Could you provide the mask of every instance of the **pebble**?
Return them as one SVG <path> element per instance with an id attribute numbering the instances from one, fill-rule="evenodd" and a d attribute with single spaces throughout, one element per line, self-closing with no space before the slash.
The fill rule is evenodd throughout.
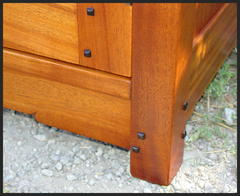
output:
<path id="1" fill-rule="evenodd" d="M 40 135 L 34 135 L 34 138 L 40 141 L 46 141 L 47 139 L 46 135 L 42 135 L 44 134 Z"/>
<path id="2" fill-rule="evenodd" d="M 54 141 L 56 140 L 52 139 L 48 141 L 48 144 L 54 144 L 56 142 Z"/>
<path id="3" fill-rule="evenodd" d="M 48 168 L 49 166 L 49 164 L 47 163 L 43 163 L 41 166 L 42 169 Z"/>
<path id="4" fill-rule="evenodd" d="M 86 155 L 85 154 L 81 154 L 79 157 L 83 160 L 86 160 Z"/>
<path id="5" fill-rule="evenodd" d="M 67 175 L 67 180 L 72 181 L 76 180 L 78 178 L 74 175 L 70 174 L 71 175 Z"/>
<path id="6" fill-rule="evenodd" d="M 228 125 L 232 125 L 234 123 L 233 119 L 233 115 L 237 114 L 236 113 L 236 111 L 234 109 L 230 108 L 225 108 L 224 110 L 224 114 L 225 120 Z"/>
<path id="7" fill-rule="evenodd" d="M 146 193 L 152 193 L 152 191 L 150 189 L 146 188 L 144 188 L 143 192 Z"/>
<path id="8" fill-rule="evenodd" d="M 205 181 L 201 180 L 200 181 L 199 179 L 198 184 L 200 188 L 204 188 L 205 184 Z"/>
<path id="9" fill-rule="evenodd" d="M 60 155 L 60 151 L 58 149 L 55 153 L 56 155 Z"/>
<path id="10" fill-rule="evenodd" d="M 218 158 L 217 154 L 214 153 L 210 153 L 208 157 L 212 160 L 217 160 Z"/>
<path id="11" fill-rule="evenodd" d="M 124 169 L 122 167 L 120 168 L 119 169 L 116 173 L 117 176 L 121 176 L 124 172 Z"/>
<path id="12" fill-rule="evenodd" d="M 102 156 L 103 152 L 102 148 L 98 148 L 96 154 L 98 157 L 101 156 Z"/>
<path id="13" fill-rule="evenodd" d="M 70 161 L 70 158 L 68 156 L 65 156 L 61 157 L 61 161 L 60 159 L 61 163 L 66 164 Z"/>
<path id="14" fill-rule="evenodd" d="M 92 178 L 89 182 L 89 185 L 93 186 L 95 183 L 95 182 Z"/>
<path id="15" fill-rule="evenodd" d="M 50 155 L 51 160 L 55 161 L 59 161 L 60 157 L 57 155 L 52 154 L 51 157 Z"/>
<path id="16" fill-rule="evenodd" d="M 53 171 L 52 171 L 48 169 L 43 169 L 41 172 L 42 174 L 49 177 L 53 176 Z"/>
<path id="17" fill-rule="evenodd" d="M 75 146 L 74 148 L 73 146 L 72 152 L 76 153 L 77 152 L 79 151 L 79 146 Z"/>
<path id="18" fill-rule="evenodd" d="M 193 130 L 193 126 L 189 124 L 186 124 L 186 130 L 187 134 L 191 132 Z"/>
<path id="19" fill-rule="evenodd" d="M 110 173 L 106 175 L 106 178 L 110 180 L 113 179 L 113 175 Z"/>
<path id="20" fill-rule="evenodd" d="M 13 180 L 16 176 L 16 174 L 15 173 L 11 173 L 11 174 L 5 177 L 4 176 L 4 181 L 8 181 Z"/>
<path id="21" fill-rule="evenodd" d="M 71 185 L 68 189 L 69 191 L 73 191 L 74 189 Z"/>
<path id="22" fill-rule="evenodd" d="M 55 167 L 58 171 L 62 170 L 63 166 L 62 165 L 59 161 L 55 166 Z"/>
<path id="23" fill-rule="evenodd" d="M 75 158 L 74 160 L 74 164 L 80 164 L 80 162 L 81 162 L 79 158 Z"/>

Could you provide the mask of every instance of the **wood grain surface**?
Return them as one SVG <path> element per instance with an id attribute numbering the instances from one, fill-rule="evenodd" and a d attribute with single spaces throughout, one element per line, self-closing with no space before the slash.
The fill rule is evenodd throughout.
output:
<path id="1" fill-rule="evenodd" d="M 168 185 L 176 174 L 181 164 L 182 160 L 184 141 L 182 137 L 185 127 L 186 120 L 190 117 L 195 104 L 221 65 L 236 43 L 236 4 L 226 4 L 201 28 L 201 32 L 196 37 L 197 21 L 197 6 L 193 4 L 133 4 L 133 53 L 132 76 L 132 112 L 131 117 L 132 121 L 131 130 L 131 146 L 136 146 L 140 148 L 140 153 L 131 152 L 131 172 L 133 176 L 155 183 L 163 185 Z M 144 140 L 138 139 L 137 132 L 143 132 L 147 135 Z M 183 109 L 183 103 L 188 102 L 189 106 L 185 112 Z M 156 13 L 153 18 L 152 12 Z"/>
<path id="2" fill-rule="evenodd" d="M 78 3 L 78 14 L 79 36 L 79 60 L 80 65 L 82 65 L 116 74 L 126 76 L 131 76 L 131 43 L 132 15 L 132 8 L 129 4 L 121 3 Z M 94 8 L 95 16 L 88 16 L 85 9 L 90 8 Z M 84 57 L 84 49 L 91 49 L 92 57 Z"/>
<path id="3" fill-rule="evenodd" d="M 4 67 L 3 72 L 3 106 L 14 110 L 34 115 L 37 121 L 52 126 L 79 134 L 102 141 L 106 142 L 125 148 L 129 149 L 130 117 L 130 100 L 120 98 L 69 85 L 29 74 L 28 74 Z"/>
<path id="4" fill-rule="evenodd" d="M 196 3 L 196 23 L 195 36 L 207 25 L 212 18 L 219 10 L 224 4 L 225 3 Z"/>
<path id="5" fill-rule="evenodd" d="M 76 4 L 66 3 L 3 3 L 3 46 L 40 55 L 73 63 L 79 63 L 78 42 L 78 37 L 77 12 Z"/>
<path id="6" fill-rule="evenodd" d="M 232 50 L 236 45 L 237 35 L 237 9 L 235 3 L 228 3 L 223 6 L 209 22 L 205 27 L 201 33 L 194 40 L 193 49 L 191 57 L 187 66 L 187 72 L 184 76 L 185 80 L 184 84 L 180 84 L 186 87 L 185 88 L 186 99 L 189 100 L 189 110 L 187 111 L 186 120 L 191 114 L 195 104 L 203 93 L 205 89 L 214 77 L 226 58 Z"/>
<path id="7" fill-rule="evenodd" d="M 99 92 L 104 93 L 111 95 L 120 97 L 126 99 L 130 99 L 130 92 L 131 82 L 129 78 L 124 77 L 95 70 L 90 69 L 85 67 L 81 67 L 74 64 L 67 63 L 43 57 L 36 55 L 14 50 L 12 49 L 4 48 L 3 53 L 3 63 L 5 67 L 27 73 L 32 75 L 37 76 L 56 81 L 74 86 L 88 89 Z"/>
<path id="8" fill-rule="evenodd" d="M 185 129 L 185 125 L 193 110 L 196 103 L 236 43 L 237 25 L 236 3 L 167 3 L 149 4 L 135 3 L 131 4 L 119 3 L 106 4 L 102 3 L 67 3 L 44 4 L 32 3 L 4 3 L 3 34 L 4 55 L 3 60 L 3 106 L 18 111 L 34 115 L 37 120 L 45 124 L 70 131 L 128 149 L 134 146 L 141 148 L 139 154 L 131 150 L 130 166 L 131 174 L 135 177 L 157 184 L 168 185 L 176 174 L 182 161 L 184 142 L 182 135 Z M 92 57 L 86 57 L 82 54 L 84 49 L 91 49 Z M 94 8 L 94 16 L 88 16 L 85 10 L 90 7 Z M 146 137 L 142 140 L 137 137 L 137 132 L 144 132 Z M 183 110 L 183 105 L 186 101 L 188 105 L 187 111 Z"/>
<path id="9" fill-rule="evenodd" d="M 133 44 L 132 85 L 132 113 L 131 140 L 130 142 L 131 146 L 136 146 L 140 147 L 140 153 L 131 152 L 131 174 L 136 177 L 155 183 L 163 185 L 168 185 L 173 177 L 171 171 L 173 167 L 179 168 L 182 160 L 183 144 L 183 140 L 181 136 L 182 131 L 181 128 L 173 129 L 173 122 L 175 107 L 180 107 L 175 105 L 175 85 L 177 66 L 183 66 L 191 52 L 194 27 L 195 4 L 172 4 L 165 3 L 163 4 L 133 4 Z M 144 132 L 147 138 L 143 140 L 137 138 L 137 132 Z M 176 141 L 178 145 L 173 145 Z"/>

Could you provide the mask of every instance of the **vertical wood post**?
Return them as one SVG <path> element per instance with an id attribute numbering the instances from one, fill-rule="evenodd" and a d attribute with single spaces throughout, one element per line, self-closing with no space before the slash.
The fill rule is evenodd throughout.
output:
<path id="1" fill-rule="evenodd" d="M 182 87 L 181 80 L 181 76 L 185 71 L 187 61 L 191 53 L 193 40 L 195 9 L 195 4 L 173 3 L 133 3 L 133 25 L 132 70 L 132 103 L 131 107 L 132 111 L 131 118 L 131 146 L 139 147 L 140 151 L 138 152 L 131 151 L 130 171 L 133 176 L 144 180 L 163 185 L 168 185 L 176 174 L 181 164 L 182 160 L 184 140 L 182 139 L 182 135 L 185 125 L 185 118 L 179 118 L 180 115 L 184 116 L 184 112 L 181 107 L 184 102 L 184 95 L 177 97 L 178 90 Z M 141 139 L 137 137 L 138 132 L 145 132 L 145 139 Z"/>

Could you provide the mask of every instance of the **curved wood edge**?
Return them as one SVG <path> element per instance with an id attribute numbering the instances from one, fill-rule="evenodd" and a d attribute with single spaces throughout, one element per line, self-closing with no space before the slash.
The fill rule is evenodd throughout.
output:
<path id="1" fill-rule="evenodd" d="M 52 80 L 68 84 L 79 87 L 84 88 L 122 98 L 126 99 L 130 99 L 130 88 L 131 82 L 129 78 L 108 73 L 83 67 L 69 63 L 64 62 L 24 52 L 7 48 L 3 48 L 3 66 L 12 69 L 37 76 L 43 77 Z"/>

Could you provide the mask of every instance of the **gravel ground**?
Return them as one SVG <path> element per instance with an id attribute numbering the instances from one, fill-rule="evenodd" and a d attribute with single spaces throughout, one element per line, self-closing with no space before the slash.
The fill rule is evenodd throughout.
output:
<path id="1" fill-rule="evenodd" d="M 236 156 L 227 150 L 220 149 L 212 147 L 211 142 L 207 142 L 200 140 L 196 141 L 194 145 L 186 145 L 184 155 L 184 160 L 180 170 L 170 186 L 161 186 L 149 183 L 132 177 L 129 173 L 129 152 L 114 146 L 91 140 L 84 137 L 38 123 L 31 116 L 9 110 L 4 108 L 3 115 L 4 157 L 3 166 L 4 192 L 29 192 L 33 193 L 70 192 L 74 193 L 85 192 L 131 192 L 135 193 L 176 192 L 237 192 L 237 170 Z M 232 141 L 231 143 L 236 147 L 236 134 L 226 130 Z M 194 129 L 193 125 L 188 124 L 187 129 L 188 133 Z"/>

